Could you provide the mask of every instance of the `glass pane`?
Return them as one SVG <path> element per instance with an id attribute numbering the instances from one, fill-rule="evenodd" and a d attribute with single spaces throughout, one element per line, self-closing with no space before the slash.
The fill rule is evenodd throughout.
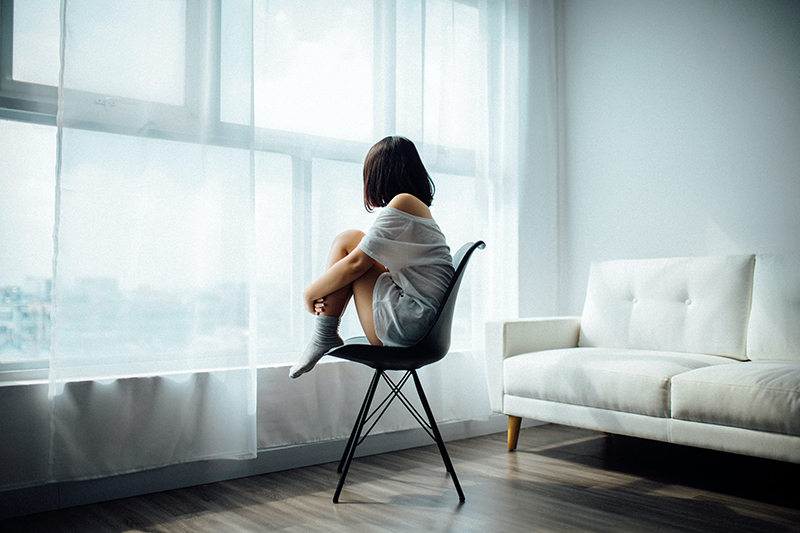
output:
<path id="1" fill-rule="evenodd" d="M 398 0 L 397 5 L 396 83 L 396 122 L 397 134 L 419 142 L 423 141 L 422 121 L 424 47 L 423 20 L 423 3 L 419 0 Z"/>
<path id="2" fill-rule="evenodd" d="M 252 228 L 252 200 L 249 151 L 79 130 L 64 129 L 61 187 L 58 264 L 56 286 L 59 299 L 55 348 L 65 374 L 58 377 L 140 375 L 233 366 L 247 360 L 249 317 L 248 231 Z"/>
<path id="3" fill-rule="evenodd" d="M 458 2 L 438 0 L 426 1 L 426 12 L 424 74 L 424 133 L 425 143 L 470 149 L 474 149 L 477 127 L 476 100 L 481 91 L 475 90 L 479 83 L 480 39 L 478 9 Z"/>
<path id="4" fill-rule="evenodd" d="M 299 351 L 299 339 L 294 337 L 292 332 L 299 329 L 294 325 L 300 310 L 300 292 L 303 288 L 294 286 L 294 241 L 299 239 L 293 229 L 293 210 L 292 161 L 290 156 L 280 154 L 256 152 L 256 247 L 258 260 L 257 271 L 258 317 L 258 351 L 262 364 L 292 363 L 296 357 L 288 352 Z M 302 245 L 296 249 L 302 252 Z"/>
<path id="5" fill-rule="evenodd" d="M 79 0 L 68 2 L 66 17 L 67 32 L 65 63 L 65 87 L 116 96 L 175 105 L 184 105 L 186 84 L 186 0 L 140 0 L 133 2 L 122 0 Z"/>
<path id="6" fill-rule="evenodd" d="M 221 14 L 220 109 L 220 121 L 249 125 L 251 120 L 250 115 L 252 64 L 253 4 L 252 0 L 225 0 L 221 7 Z M 256 13 L 263 19 L 264 6 L 260 5 L 260 13 Z"/>
<path id="7" fill-rule="evenodd" d="M 262 0 L 255 10 L 255 35 L 254 44 L 255 64 L 256 126 L 348 140 L 371 141 L 373 122 L 373 0 L 355 0 L 346 2 L 326 0 L 312 0 L 300 2 L 289 0 L 270 0 L 266 3 Z"/>
<path id="8" fill-rule="evenodd" d="M 48 357 L 50 342 L 50 292 L 52 273 L 54 208 L 55 204 L 55 152 L 56 128 L 10 121 L 0 121 L 0 362 Z"/>
<path id="9" fill-rule="evenodd" d="M 57 86 L 60 66 L 59 52 L 60 40 L 59 13 L 61 0 L 28 0 L 14 2 L 13 19 L 13 38 L 12 79 L 19 81 L 53 86 Z"/>

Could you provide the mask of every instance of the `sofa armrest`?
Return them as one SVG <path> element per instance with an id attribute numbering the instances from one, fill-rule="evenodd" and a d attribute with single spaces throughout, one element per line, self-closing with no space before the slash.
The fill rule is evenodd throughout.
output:
<path id="1" fill-rule="evenodd" d="M 485 357 L 488 387 L 492 411 L 503 413 L 503 362 L 506 358 L 529 352 L 573 347 L 577 347 L 580 328 L 580 317 L 548 317 L 546 318 L 531 318 L 510 320 L 490 321 L 486 322 L 485 349 Z"/>

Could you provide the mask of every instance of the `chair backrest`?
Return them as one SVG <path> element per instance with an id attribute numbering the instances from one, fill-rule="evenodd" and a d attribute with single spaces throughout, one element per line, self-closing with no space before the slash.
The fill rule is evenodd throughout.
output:
<path id="1" fill-rule="evenodd" d="M 435 362 L 443 358 L 448 352 L 451 342 L 451 331 L 455 305 L 462 278 L 473 252 L 477 249 L 485 249 L 485 244 L 482 240 L 474 243 L 466 243 L 457 251 L 453 258 L 453 265 L 455 270 L 453 278 L 445 293 L 444 297 L 430 328 L 424 337 L 411 348 L 420 355 L 424 353 L 423 357 L 426 365 Z"/>

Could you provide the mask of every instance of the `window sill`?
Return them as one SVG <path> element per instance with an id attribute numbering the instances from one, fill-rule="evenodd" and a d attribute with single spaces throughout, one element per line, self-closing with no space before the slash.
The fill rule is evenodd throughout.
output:
<path id="1" fill-rule="evenodd" d="M 27 384 L 39 384 L 48 381 L 49 364 L 49 360 L 33 360 L 7 363 L 0 363 L 0 386 L 5 386 Z"/>

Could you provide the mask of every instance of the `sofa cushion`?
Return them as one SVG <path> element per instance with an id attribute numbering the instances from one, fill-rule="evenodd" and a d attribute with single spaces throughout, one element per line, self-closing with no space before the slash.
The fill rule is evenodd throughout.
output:
<path id="1" fill-rule="evenodd" d="M 747 350 L 748 358 L 752 360 L 777 360 L 800 361 L 800 255 L 789 256 L 757 255 L 754 273 L 752 304 L 748 333 Z"/>
<path id="2" fill-rule="evenodd" d="M 670 417 L 670 381 L 672 377 L 683 372 L 712 365 L 740 365 L 730 358 L 698 354 L 620 349 L 592 348 L 570 348 L 529 353 L 507 358 L 504 363 L 505 394 L 524 397 L 627 412 L 658 417 Z"/>
<path id="3" fill-rule="evenodd" d="M 702 368 L 674 376 L 672 383 L 672 417 L 678 419 L 800 436 L 800 362 L 762 361 L 752 361 L 734 364 Z"/>
<path id="4" fill-rule="evenodd" d="M 751 297 L 754 255 L 613 261 L 592 263 L 581 325 L 579 346 L 642 349 L 711 354 L 746 360 L 745 344 Z"/>

